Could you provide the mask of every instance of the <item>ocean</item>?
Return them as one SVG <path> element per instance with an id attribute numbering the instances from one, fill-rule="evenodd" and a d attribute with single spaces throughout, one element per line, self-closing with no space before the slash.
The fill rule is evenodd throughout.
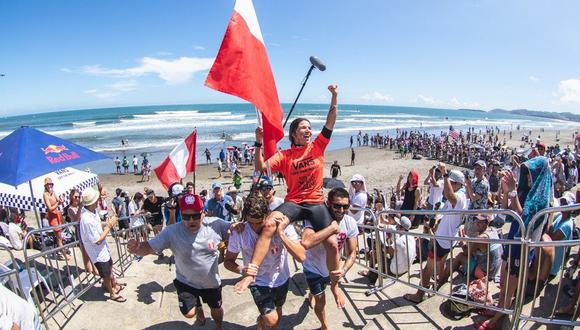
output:
<path id="1" fill-rule="evenodd" d="M 197 127 L 198 133 L 197 151 L 199 164 L 205 163 L 205 158 L 202 154 L 206 147 L 212 152 L 212 158 L 216 158 L 220 150 L 229 146 L 240 146 L 244 143 L 253 144 L 256 124 L 256 113 L 252 104 L 195 104 L 191 105 L 143 106 L 65 111 L 7 117 L 0 119 L 0 138 L 4 137 L 20 126 L 27 125 L 106 154 L 111 157 L 111 161 L 99 161 L 85 165 L 97 173 L 111 173 L 115 171 L 113 160 L 116 156 L 129 158 L 147 152 L 154 167 L 164 159 L 173 147 L 181 141 Z M 515 129 L 518 124 L 524 129 L 567 129 L 577 127 L 577 123 L 516 115 L 498 114 L 466 110 L 453 110 L 411 107 L 355 105 L 339 105 L 339 112 L 329 149 L 333 150 L 349 146 L 350 136 L 358 134 L 359 130 L 370 135 L 378 133 L 393 136 L 396 129 L 420 129 L 435 133 L 448 130 L 450 125 L 459 130 L 475 127 L 483 130 L 487 126 L 497 126 L 501 129 Z M 299 116 L 308 118 L 316 134 L 324 125 L 328 104 L 298 104 L 289 121 Z M 285 137 L 278 146 L 284 148 L 290 144 Z M 291 104 L 282 104 L 286 117 Z M 128 139 L 128 145 L 122 146 L 121 139 Z"/>

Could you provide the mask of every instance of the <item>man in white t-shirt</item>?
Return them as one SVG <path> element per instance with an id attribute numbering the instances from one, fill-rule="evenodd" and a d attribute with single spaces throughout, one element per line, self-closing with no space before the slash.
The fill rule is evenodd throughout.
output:
<path id="1" fill-rule="evenodd" d="M 354 174 L 350 181 L 349 196 L 350 200 L 350 204 L 355 208 L 366 208 L 368 196 L 367 195 L 367 190 L 365 180 L 363 176 L 359 174 Z M 354 218 L 358 225 L 364 225 L 364 211 L 354 210 L 349 210 L 348 215 Z"/>
<path id="2" fill-rule="evenodd" d="M 338 232 L 331 232 L 334 230 L 330 226 L 319 231 L 315 232 L 309 221 L 305 221 L 304 229 L 301 242 L 306 250 L 306 259 L 303 264 L 304 268 L 304 272 L 308 285 L 310 291 L 309 298 L 310 305 L 314 305 L 314 310 L 321 324 L 321 329 L 328 329 L 324 310 L 326 301 L 325 298 L 325 288 L 331 282 L 339 281 L 352 266 L 356 260 L 358 228 L 355 219 L 347 214 L 350 205 L 349 200 L 349 193 L 343 188 L 334 188 L 328 194 L 326 205 L 330 211 L 333 221 L 337 222 L 339 227 Z M 329 272 L 326 260 L 327 258 L 325 249 L 321 242 L 334 233 L 336 233 L 337 237 L 339 252 L 345 246 L 347 258 L 337 271 Z"/>
<path id="3" fill-rule="evenodd" d="M 424 182 L 425 185 L 429 186 L 429 195 L 426 202 L 424 209 L 429 210 L 433 210 L 437 203 L 441 202 L 443 195 L 443 179 L 440 171 L 437 167 L 433 166 L 429 171 L 427 176 Z"/>
<path id="4" fill-rule="evenodd" d="M 137 157 L 135 156 L 137 155 L 134 155 L 132 161 L 133 165 L 133 169 L 134 173 L 137 173 L 138 171 L 138 166 L 139 162 Z"/>
<path id="5" fill-rule="evenodd" d="M 109 217 L 104 230 L 103 229 L 97 209 L 97 204 L 99 197 L 99 193 L 94 189 L 89 187 L 83 191 L 82 198 L 84 206 L 81 211 L 80 228 L 81 239 L 86 252 L 90 259 L 97 269 L 101 278 L 103 278 L 105 288 L 110 295 L 110 300 L 123 303 L 127 300 L 118 293 L 124 288 L 124 285 L 118 284 L 115 279 L 112 269 L 112 260 L 106 238 L 109 232 L 117 222 L 117 217 L 113 216 Z"/>
<path id="6" fill-rule="evenodd" d="M 395 233 L 387 237 L 386 242 L 387 246 L 385 250 L 387 255 L 387 261 L 389 274 L 395 276 L 399 276 L 404 274 L 408 271 L 416 256 L 416 244 L 414 236 L 404 235 L 400 235 Z M 404 232 L 408 232 L 412 225 L 411 220 L 405 216 L 399 218 L 395 217 L 396 226 L 395 230 Z"/>
<path id="7" fill-rule="evenodd" d="M 25 222 L 20 223 L 25 226 L 24 229 L 19 225 L 15 223 L 13 219 L 10 219 L 10 223 L 8 225 L 7 235 L 13 249 L 18 250 L 22 250 L 24 246 L 24 239 L 28 231 Z M 33 238 L 31 234 L 28 238 L 27 247 L 32 248 Z"/>
<path id="8" fill-rule="evenodd" d="M 305 250 L 300 244 L 300 239 L 293 226 L 287 226 L 287 223 L 278 225 L 277 234 L 272 237 L 268 253 L 258 269 L 250 263 L 255 245 L 264 224 L 264 220 L 271 211 L 268 200 L 258 193 L 247 197 L 244 207 L 246 212 L 242 231 L 234 230 L 231 235 L 228 244 L 228 249 L 225 256 L 224 263 L 225 268 L 235 273 L 242 274 L 247 271 L 254 271 L 256 276 L 255 282 L 249 287 L 260 315 L 258 319 L 258 329 L 265 329 L 265 327 L 276 328 L 282 316 L 282 307 L 286 300 L 289 285 L 290 273 L 288 262 L 288 252 L 302 263 L 305 258 Z M 239 265 L 236 260 L 241 251 L 243 258 L 243 264 Z"/>
<path id="9" fill-rule="evenodd" d="M 448 171 L 443 163 L 439 163 L 439 168 L 444 178 L 444 196 L 447 200 L 442 210 L 467 210 L 467 199 L 463 187 L 465 180 L 465 176 L 458 170 Z M 428 259 L 423 270 L 421 285 L 426 288 L 429 287 L 430 281 L 435 267 L 437 267 L 437 274 L 442 274 L 445 266 L 445 261 L 448 254 L 453 247 L 453 241 L 440 239 L 436 239 L 430 247 L 428 254 Z M 435 234 L 437 236 L 442 236 L 457 237 L 462 221 L 462 217 L 460 214 L 454 215 L 445 214 L 441 219 L 437 227 Z M 405 300 L 415 303 L 423 301 L 424 291 L 419 290 L 414 294 L 408 294 L 404 295 Z"/>

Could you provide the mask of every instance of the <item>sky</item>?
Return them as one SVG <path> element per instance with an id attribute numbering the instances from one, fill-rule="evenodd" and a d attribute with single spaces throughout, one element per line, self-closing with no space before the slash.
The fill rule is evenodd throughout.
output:
<path id="1" fill-rule="evenodd" d="M 341 103 L 448 108 L 467 108 L 488 110 L 496 108 L 580 112 L 580 2 L 575 0 L 538 1 L 534 0 L 441 0 L 437 1 L 345 0 L 253 0 L 282 103 L 292 103 L 309 66 L 308 56 L 316 55 L 328 66 L 325 72 L 314 71 L 300 99 L 304 103 L 325 103 L 330 100 L 325 86 L 333 82 L 339 85 Z M 120 106 L 244 102 L 240 99 L 206 88 L 203 83 L 219 48 L 234 6 L 234 0 L 174 0 L 92 1 L 38 0 L 18 1 L 0 0 L 0 75 L 0 116 L 51 111 Z"/>

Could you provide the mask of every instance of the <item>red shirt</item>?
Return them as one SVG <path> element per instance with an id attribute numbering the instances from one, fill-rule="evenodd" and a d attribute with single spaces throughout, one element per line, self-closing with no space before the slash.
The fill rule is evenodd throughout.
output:
<path id="1" fill-rule="evenodd" d="M 272 172 L 281 172 L 284 176 L 288 187 L 287 194 L 285 198 L 285 202 L 304 203 L 312 203 L 316 204 L 324 202 L 323 186 L 324 166 L 324 152 L 330 140 L 320 133 L 315 140 L 307 145 L 303 146 L 293 146 L 289 149 L 278 152 L 268 159 L 269 166 Z"/>

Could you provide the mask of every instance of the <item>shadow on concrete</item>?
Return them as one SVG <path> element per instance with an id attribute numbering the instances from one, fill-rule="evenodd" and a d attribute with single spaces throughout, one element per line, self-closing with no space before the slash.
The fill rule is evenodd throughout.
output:
<path id="1" fill-rule="evenodd" d="M 137 288 L 137 300 L 146 304 L 151 304 L 156 301 L 154 300 L 152 294 L 155 292 L 161 292 L 165 289 L 158 283 L 153 281 L 148 283 L 140 284 Z"/>
<path id="2" fill-rule="evenodd" d="M 108 293 L 105 292 L 105 288 L 100 286 L 94 286 L 91 288 L 80 297 L 84 301 L 104 301 L 108 300 Z"/>
<path id="3" fill-rule="evenodd" d="M 308 301 L 304 300 L 302 304 L 299 308 L 297 312 L 293 314 L 283 315 L 279 328 L 282 329 L 293 329 L 299 325 L 302 324 L 305 318 L 309 311 Z"/>
<path id="4" fill-rule="evenodd" d="M 182 321 L 167 321 L 144 328 L 146 330 L 153 330 L 172 329 L 191 329 L 192 325 L 186 322 Z"/>

